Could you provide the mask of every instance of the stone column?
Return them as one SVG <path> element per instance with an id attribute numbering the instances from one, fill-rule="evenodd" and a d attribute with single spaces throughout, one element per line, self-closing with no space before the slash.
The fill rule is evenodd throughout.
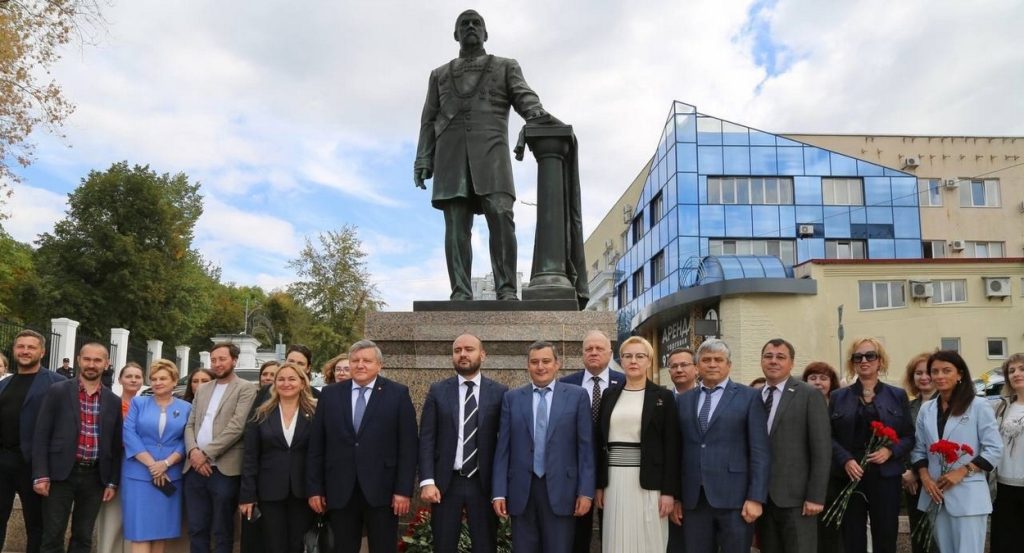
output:
<path id="1" fill-rule="evenodd" d="M 201 367 L 206 369 L 210 369 L 211 365 L 210 360 L 210 352 L 204 351 L 199 353 L 200 363 Z"/>
<path id="2" fill-rule="evenodd" d="M 185 376 L 189 374 L 189 365 L 190 346 L 184 345 L 175 346 L 176 358 L 176 363 L 178 366 L 181 377 Z"/>
<path id="3" fill-rule="evenodd" d="M 163 342 L 160 340 L 147 340 L 147 367 L 157 360 L 162 358 L 162 350 Z"/>
<path id="4" fill-rule="evenodd" d="M 55 370 L 61 366 L 63 358 L 67 358 L 71 360 L 71 366 L 75 365 L 77 329 L 81 323 L 67 318 L 55 318 L 51 320 L 51 332 L 60 336 L 59 343 L 53 344 L 50 336 L 48 340 L 52 343 L 48 343 L 49 359 L 49 363 L 43 365 L 52 370 Z M 76 375 L 79 367 L 75 367 L 75 373 Z"/>
<path id="5" fill-rule="evenodd" d="M 129 339 L 130 331 L 122 328 L 112 328 L 110 331 L 110 340 L 112 352 L 111 362 L 114 369 L 114 374 L 112 382 L 112 389 L 118 396 L 121 392 L 121 386 L 119 382 L 119 376 L 121 370 L 127 362 L 127 352 L 129 345 Z"/>

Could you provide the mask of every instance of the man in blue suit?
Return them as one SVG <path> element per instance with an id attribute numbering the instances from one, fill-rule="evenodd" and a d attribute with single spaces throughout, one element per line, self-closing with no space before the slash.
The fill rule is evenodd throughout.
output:
<path id="1" fill-rule="evenodd" d="M 685 553 L 748 553 L 752 543 L 754 522 L 761 514 L 767 495 L 770 464 L 770 450 L 765 409 L 757 390 L 730 381 L 731 357 L 727 343 L 717 339 L 709 339 L 699 346 L 696 354 L 698 369 L 702 377 L 702 386 L 676 397 L 682 437 L 682 505 L 673 516 L 676 522 L 685 513 L 683 530 Z"/>
<path id="2" fill-rule="evenodd" d="M 496 446 L 502 398 L 508 387 L 481 375 L 480 368 L 487 355 L 479 338 L 471 334 L 463 334 L 454 341 L 452 348 L 452 362 L 457 375 L 432 385 L 426 397 L 420 421 L 419 464 L 421 499 L 431 505 L 431 520 L 435 551 L 456 551 L 464 512 L 468 522 L 473 553 L 494 553 L 496 545 L 497 518 L 490 506 L 493 461 Z"/>
<path id="3" fill-rule="evenodd" d="M 0 381 L 0 552 L 4 549 L 7 525 L 11 514 L 15 493 L 20 497 L 23 518 L 26 531 L 26 553 L 39 553 L 42 534 L 42 498 L 34 492 L 31 473 L 31 461 L 37 416 L 47 390 L 52 384 L 67 380 L 62 376 L 41 366 L 41 361 L 46 352 L 46 341 L 44 336 L 32 330 L 24 330 L 16 335 L 13 347 L 13 363 L 16 369 L 10 377 Z"/>
<path id="4" fill-rule="evenodd" d="M 351 346 L 349 352 L 351 380 L 324 389 L 317 406 L 310 432 L 307 476 L 310 507 L 317 513 L 327 513 L 334 536 L 336 553 L 358 553 L 365 526 L 371 553 L 397 551 L 398 517 L 408 513 L 414 487 L 417 456 L 417 435 L 415 411 L 407 387 L 378 375 L 383 367 L 382 352 L 371 340 L 361 340 Z"/>
<path id="5" fill-rule="evenodd" d="M 625 381 L 624 374 L 611 368 L 612 350 L 611 341 L 605 333 L 599 330 L 591 330 L 584 337 L 582 344 L 584 369 L 562 378 L 558 381 L 581 386 L 587 392 L 591 407 L 593 435 L 593 443 L 596 449 L 598 441 L 596 435 L 599 430 L 599 422 L 601 398 L 610 387 L 621 387 Z M 577 518 L 574 534 L 573 553 L 590 553 L 593 534 L 593 522 L 596 508 Z M 595 448 L 595 459 L 597 453 Z"/>
<path id="6" fill-rule="evenodd" d="M 595 487 L 595 464 L 592 440 L 591 407 L 583 388 L 562 382 L 555 384 L 555 376 L 561 367 L 555 347 L 550 342 L 538 341 L 530 346 L 528 356 L 529 385 L 507 392 L 503 398 L 493 479 L 493 508 L 500 517 L 512 516 L 512 548 L 517 551 L 552 553 L 568 553 L 573 546 L 575 517 L 584 516 L 590 509 Z"/>

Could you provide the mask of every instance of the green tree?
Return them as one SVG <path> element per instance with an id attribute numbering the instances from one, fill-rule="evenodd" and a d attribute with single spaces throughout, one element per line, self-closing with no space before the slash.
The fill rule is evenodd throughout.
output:
<path id="1" fill-rule="evenodd" d="M 28 245 L 17 241 L 10 236 L 0 226 L 0 317 L 26 322 L 37 323 L 31 318 L 38 315 L 35 304 L 39 296 L 39 282 L 36 274 L 32 248 Z"/>
<path id="2" fill-rule="evenodd" d="M 69 197 L 69 207 L 65 219 L 57 223 L 53 232 L 41 235 L 35 264 L 40 275 L 45 312 L 57 313 L 81 322 L 84 333 L 104 337 L 112 326 L 131 329 L 133 337 L 161 339 L 168 343 L 184 343 L 207 317 L 211 308 L 210 298 L 217 273 L 206 265 L 192 245 L 195 224 L 203 211 L 198 184 L 192 184 L 184 174 L 158 175 L 146 166 L 130 166 L 123 161 L 102 172 L 93 171 Z"/>

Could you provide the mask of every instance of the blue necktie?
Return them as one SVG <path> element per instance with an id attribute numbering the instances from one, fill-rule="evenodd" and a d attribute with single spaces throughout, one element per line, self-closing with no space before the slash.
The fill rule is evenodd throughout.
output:
<path id="1" fill-rule="evenodd" d="M 546 395 L 550 390 L 546 387 L 542 388 L 535 388 L 533 392 L 541 394 L 536 408 L 535 419 L 534 446 L 534 458 L 533 462 L 535 475 L 542 478 L 545 473 L 545 455 L 546 433 L 548 422 L 548 416 Z"/>
<path id="2" fill-rule="evenodd" d="M 366 392 L 368 388 L 364 386 L 362 387 L 358 387 L 358 391 L 359 395 L 356 402 L 353 420 L 354 427 L 357 432 L 359 431 L 366 407 L 365 391 Z"/>
<path id="3" fill-rule="evenodd" d="M 708 427 L 709 423 L 711 405 L 712 395 L 719 388 L 717 387 L 710 389 L 702 386 L 702 391 L 704 394 L 704 402 L 701 407 L 698 417 L 698 422 L 702 433 L 705 433 Z"/>

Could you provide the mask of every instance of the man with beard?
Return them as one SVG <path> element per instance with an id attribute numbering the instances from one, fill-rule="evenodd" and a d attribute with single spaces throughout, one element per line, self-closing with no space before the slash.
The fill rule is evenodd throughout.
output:
<path id="1" fill-rule="evenodd" d="M 24 523 L 26 530 L 26 553 L 39 553 L 42 533 L 42 499 L 32 490 L 31 460 L 38 412 L 48 389 L 52 384 L 67 380 L 56 373 L 41 367 L 41 360 L 46 351 L 46 341 L 42 335 L 32 330 L 22 330 L 15 338 L 13 347 L 14 375 L 0 381 L 0 550 L 4 549 L 7 525 L 12 511 L 13 501 L 16 492 L 20 498 Z"/>
<path id="2" fill-rule="evenodd" d="M 420 425 L 419 469 L 421 480 L 421 500 L 431 505 L 434 542 L 436 551 L 456 551 L 464 510 L 468 521 L 473 553 L 495 552 L 497 517 L 490 507 L 492 467 L 497 438 L 502 398 L 508 387 L 481 375 L 480 368 L 487 355 L 478 337 L 468 333 L 457 337 L 452 346 L 452 362 L 457 375 L 431 385 L 424 404 Z"/>
<path id="3" fill-rule="evenodd" d="M 102 502 L 113 500 L 119 480 L 123 453 L 121 400 L 109 389 L 101 385 L 100 376 L 109 363 L 109 355 L 105 346 L 98 343 L 87 343 L 81 347 L 77 356 L 78 378 L 54 384 L 48 390 L 39 412 L 33 449 L 32 475 L 34 491 L 43 497 L 43 530 L 41 551 L 45 553 L 86 552 L 91 550 L 96 519 Z M 66 549 L 63 542 L 70 516 L 72 525 L 70 540 Z"/>

